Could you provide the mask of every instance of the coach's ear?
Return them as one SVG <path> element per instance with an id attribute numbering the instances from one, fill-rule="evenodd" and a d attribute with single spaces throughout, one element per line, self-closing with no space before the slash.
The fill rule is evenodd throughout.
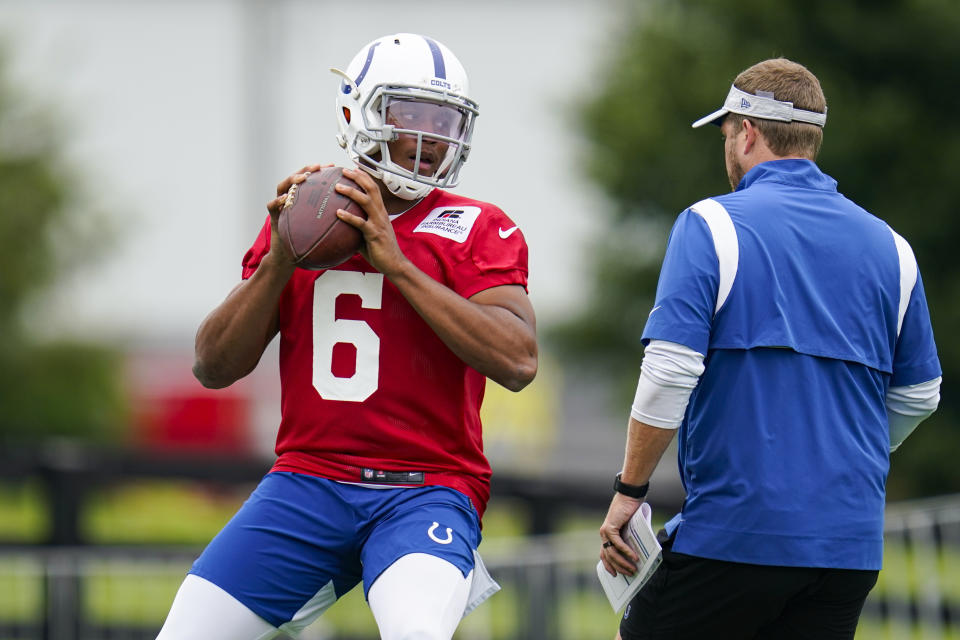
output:
<path id="1" fill-rule="evenodd" d="M 745 155 L 750 153 L 755 147 L 761 136 L 759 131 L 751 120 L 747 118 L 743 118 L 741 122 L 741 132 L 743 132 L 745 136 L 743 152 Z"/>

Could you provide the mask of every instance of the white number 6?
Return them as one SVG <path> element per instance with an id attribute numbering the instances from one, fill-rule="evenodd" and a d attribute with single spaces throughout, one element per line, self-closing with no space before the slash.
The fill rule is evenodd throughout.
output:
<path id="1" fill-rule="evenodd" d="M 323 399 L 362 402 L 375 392 L 378 388 L 380 339 L 367 323 L 361 320 L 335 319 L 335 306 L 337 297 L 343 294 L 354 294 L 360 297 L 362 307 L 366 309 L 381 309 L 383 275 L 379 273 L 366 273 L 346 271 L 326 271 L 315 279 L 313 302 L 313 385 Z M 353 344 L 356 349 L 356 366 L 354 375 L 350 377 L 336 377 L 332 371 L 333 347 L 339 343 Z"/>

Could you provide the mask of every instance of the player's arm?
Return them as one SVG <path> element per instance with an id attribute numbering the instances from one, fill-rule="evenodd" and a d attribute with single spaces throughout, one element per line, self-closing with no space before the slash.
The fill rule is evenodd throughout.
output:
<path id="1" fill-rule="evenodd" d="M 389 279 L 447 346 L 469 366 L 510 390 L 519 391 L 532 381 L 537 372 L 538 354 L 534 311 L 524 289 L 517 285 L 498 286 L 479 292 L 467 299 L 423 272 L 407 259 L 400 249 L 376 184 L 364 171 L 344 170 L 345 174 L 363 188 L 364 193 L 341 184 L 335 186 L 338 191 L 356 200 L 369 215 L 366 220 L 343 211 L 337 212 L 340 218 L 358 228 L 364 233 L 365 244 L 361 252 L 370 264 Z"/>
<path id="2" fill-rule="evenodd" d="M 497 286 L 480 292 L 466 299 L 424 273 L 408 260 L 401 269 L 388 276 L 395 285 L 447 346 L 466 363 L 492 380 L 512 391 L 520 391 L 533 380 L 537 372 L 538 358 L 534 311 L 523 287 L 516 285 Z"/>
<path id="3" fill-rule="evenodd" d="M 271 218 L 271 235 L 270 248 L 251 277 L 235 287 L 221 304 L 216 307 L 202 322 L 196 334 L 194 376 L 207 388 L 223 388 L 245 376 L 255 368 L 267 346 L 278 332 L 278 304 L 284 288 L 295 270 L 292 259 L 284 243 L 279 240 L 277 229 L 278 216 L 290 186 L 306 179 L 308 172 L 318 170 L 322 165 L 314 165 L 303 169 L 278 183 L 277 197 L 266 204 Z"/>
<path id="4" fill-rule="evenodd" d="M 278 302 L 284 287 L 293 271 L 293 265 L 286 266 L 279 262 L 265 259 L 253 275 L 235 287 L 224 300 L 201 323 L 195 339 L 195 359 L 193 373 L 203 386 L 210 388 L 223 388 L 248 374 L 255 368 L 267 346 L 278 331 Z"/>

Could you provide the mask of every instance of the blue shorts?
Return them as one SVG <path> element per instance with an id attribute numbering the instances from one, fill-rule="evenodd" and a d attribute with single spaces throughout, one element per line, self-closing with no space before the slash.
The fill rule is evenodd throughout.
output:
<path id="1" fill-rule="evenodd" d="M 395 561 L 409 553 L 424 553 L 442 558 L 457 566 L 465 577 L 474 567 L 474 553 L 481 540 L 478 516 L 469 499 L 457 490 L 436 486 L 409 488 L 374 488 L 340 483 L 308 475 L 285 472 L 273 472 L 265 476 L 246 502 L 197 559 L 190 572 L 219 586 L 265 620 L 277 627 L 291 620 L 304 605 L 324 589 L 339 598 L 363 580 L 365 596 L 376 578 Z"/>

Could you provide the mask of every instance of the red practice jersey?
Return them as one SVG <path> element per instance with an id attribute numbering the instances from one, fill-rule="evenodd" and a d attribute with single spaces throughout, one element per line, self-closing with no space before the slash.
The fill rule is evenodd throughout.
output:
<path id="1" fill-rule="evenodd" d="M 451 487 L 469 496 L 482 516 L 489 494 L 490 465 L 484 455 L 479 414 L 486 378 L 457 357 L 437 336 L 394 286 L 358 254 L 337 268 L 320 271 L 296 270 L 281 296 L 279 311 L 282 411 L 273 470 L 299 472 L 347 482 L 403 481 Z M 417 205 L 392 220 L 400 249 L 418 268 L 465 298 L 496 285 L 527 285 L 528 251 L 522 233 L 498 207 L 435 189 Z M 243 279 L 251 277 L 270 246 L 269 217 L 243 262 Z"/>

